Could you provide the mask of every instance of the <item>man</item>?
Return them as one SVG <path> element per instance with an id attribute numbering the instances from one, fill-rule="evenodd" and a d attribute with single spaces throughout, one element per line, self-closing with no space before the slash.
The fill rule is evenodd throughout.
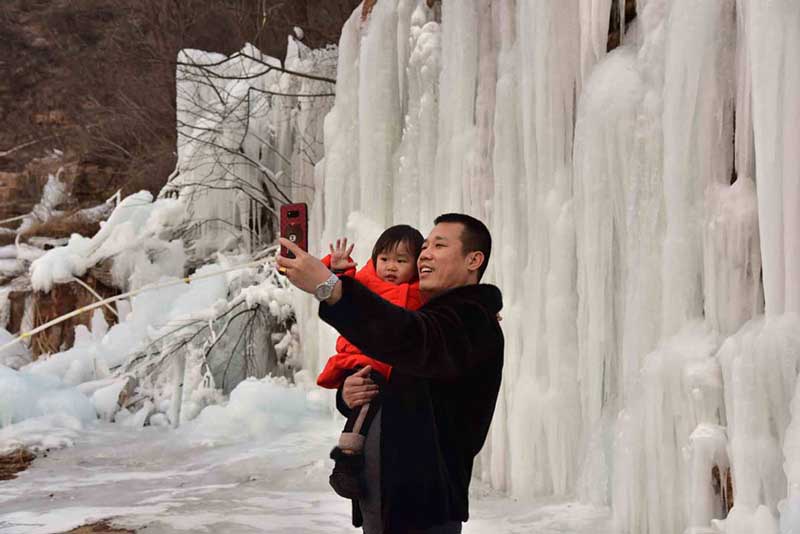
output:
<path id="1" fill-rule="evenodd" d="M 488 264 L 491 248 L 491 236 L 483 223 L 464 214 L 448 214 L 438 217 L 417 261 L 421 290 L 430 299 L 417 311 L 409 311 L 386 302 L 352 279 L 334 277 L 322 263 L 283 238 L 280 242 L 296 254 L 296 259 L 278 258 L 280 269 L 296 287 L 313 294 L 321 301 L 319 316 L 367 354 L 394 367 L 390 380 L 381 391 L 381 408 L 367 435 L 365 472 L 368 497 L 354 506 L 354 525 L 360 526 L 363 511 L 364 534 L 457 534 L 468 517 L 468 492 L 474 458 L 483 446 L 493 414 L 501 378 L 504 341 L 497 314 L 502 307 L 501 293 L 494 285 L 478 284 Z M 342 414 L 369 401 L 378 393 L 368 377 L 368 367 L 347 379 L 336 401 Z"/>

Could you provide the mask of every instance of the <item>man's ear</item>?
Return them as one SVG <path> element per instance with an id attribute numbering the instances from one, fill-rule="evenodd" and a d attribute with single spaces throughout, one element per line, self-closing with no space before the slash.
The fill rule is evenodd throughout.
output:
<path id="1" fill-rule="evenodd" d="M 484 262 L 485 258 L 483 252 L 479 251 L 474 251 L 467 254 L 467 267 L 470 272 L 477 272 Z"/>

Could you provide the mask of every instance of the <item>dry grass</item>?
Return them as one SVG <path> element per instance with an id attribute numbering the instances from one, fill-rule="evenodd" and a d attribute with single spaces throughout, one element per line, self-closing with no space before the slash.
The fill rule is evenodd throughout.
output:
<path id="1" fill-rule="evenodd" d="M 93 523 L 78 527 L 61 534 L 135 534 L 134 530 L 120 528 L 116 528 L 110 525 L 106 519 L 98 522 Z"/>
<path id="2" fill-rule="evenodd" d="M 12 244 L 15 242 L 16 234 L 12 232 L 13 233 L 4 232 L 0 232 L 0 246 L 4 246 Z"/>
<path id="3" fill-rule="evenodd" d="M 10 480 L 16 478 L 18 473 L 27 469 L 36 457 L 28 449 L 21 448 L 6 454 L 0 455 L 0 481 L 5 480 Z"/>
<path id="4" fill-rule="evenodd" d="M 75 213 L 72 213 L 54 217 L 44 222 L 34 224 L 21 235 L 23 240 L 36 236 L 40 237 L 57 238 L 69 237 L 74 233 L 89 237 L 94 236 L 100 228 L 99 222 L 88 220 L 84 217 Z"/>

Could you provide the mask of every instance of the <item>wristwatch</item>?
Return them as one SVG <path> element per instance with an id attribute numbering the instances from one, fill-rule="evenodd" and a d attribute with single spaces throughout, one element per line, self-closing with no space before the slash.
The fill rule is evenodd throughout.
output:
<path id="1" fill-rule="evenodd" d="M 321 302 L 327 300 L 331 295 L 336 284 L 339 280 L 339 277 L 335 274 L 331 273 L 330 277 L 324 282 L 318 285 L 315 289 L 313 294 L 315 298 Z"/>

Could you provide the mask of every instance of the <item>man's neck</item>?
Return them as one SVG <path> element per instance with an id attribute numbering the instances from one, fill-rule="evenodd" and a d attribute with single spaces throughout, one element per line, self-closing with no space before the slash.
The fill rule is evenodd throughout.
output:
<path id="1" fill-rule="evenodd" d="M 458 288 L 470 286 L 478 284 L 478 281 L 474 279 L 471 279 L 465 283 L 455 285 L 448 287 L 435 290 L 421 290 L 421 294 L 423 295 L 423 300 L 426 301 Z"/>

